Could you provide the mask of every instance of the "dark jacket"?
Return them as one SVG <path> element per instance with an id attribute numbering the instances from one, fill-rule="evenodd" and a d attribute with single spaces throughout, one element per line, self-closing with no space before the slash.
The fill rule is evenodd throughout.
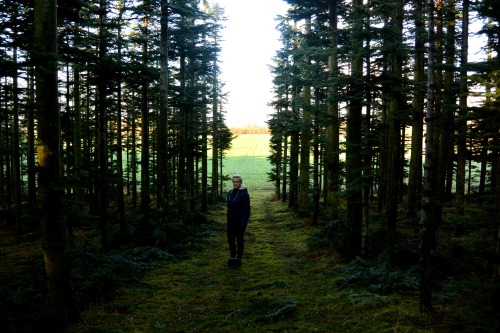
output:
<path id="1" fill-rule="evenodd" d="M 239 189 L 232 189 L 228 192 L 227 197 L 227 219 L 228 223 L 239 223 L 241 227 L 248 223 L 250 215 L 250 197 L 246 186 L 242 185 Z"/>

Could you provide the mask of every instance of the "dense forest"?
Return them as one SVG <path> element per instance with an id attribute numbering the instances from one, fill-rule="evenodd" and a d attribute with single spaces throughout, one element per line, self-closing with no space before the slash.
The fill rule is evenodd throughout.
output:
<path id="1" fill-rule="evenodd" d="M 276 185 L 276 193 L 300 216 L 311 216 L 313 225 L 327 221 L 334 248 L 346 258 L 378 256 L 381 248 L 393 248 L 401 244 L 402 224 L 410 223 L 418 230 L 419 238 L 420 309 L 432 312 L 435 269 L 434 254 L 439 252 L 439 228 L 451 223 L 443 217 L 453 206 L 453 238 L 460 239 L 466 233 L 463 218 L 468 205 L 475 200 L 480 201 L 492 221 L 486 227 L 493 271 L 493 284 L 498 283 L 500 191 L 498 85 L 499 48 L 498 1 L 392 1 L 386 2 L 354 0 L 349 2 L 337 1 L 287 1 L 291 6 L 286 16 L 278 19 L 283 47 L 276 54 L 273 66 L 275 97 L 272 103 L 276 111 L 269 123 L 272 135 L 273 154 L 270 159 L 274 166 L 271 176 Z M 470 54 L 481 60 L 469 61 Z M 484 43 L 476 42 L 483 36 Z"/>
<path id="2" fill-rule="evenodd" d="M 22 243 L 27 238 L 40 240 L 44 266 L 42 283 L 36 288 L 43 296 L 43 317 L 64 327 L 80 318 L 73 271 L 80 228 L 98 230 L 101 250 L 147 246 L 170 250 L 193 225 L 204 223 L 211 204 L 223 201 L 224 168 L 222 162 L 234 135 L 225 123 L 225 97 L 230 90 L 220 81 L 219 44 L 225 11 L 208 0 L 112 1 L 3 0 L 0 6 L 0 221 L 3 230 L 15 230 L 10 241 Z M 309 218 L 312 226 L 322 226 L 329 245 L 347 261 L 357 258 L 375 258 L 385 249 L 401 246 L 403 224 L 414 229 L 419 243 L 410 249 L 418 256 L 420 311 L 434 311 L 432 297 L 436 284 L 436 256 L 441 244 L 437 233 L 446 226 L 458 240 L 481 228 L 481 252 L 473 252 L 488 263 L 491 300 L 498 296 L 500 220 L 500 125 L 499 112 L 500 26 L 499 1 L 391 1 L 285 0 L 290 9 L 275 21 L 283 45 L 272 60 L 274 99 L 268 102 L 276 109 L 268 121 L 272 151 L 269 158 L 273 168 L 268 176 L 275 186 L 275 195 L 300 217 Z M 479 226 L 467 224 L 469 207 L 478 204 L 488 217 Z M 5 298 L 15 303 L 16 296 L 5 280 Z M 457 241 L 461 251 L 472 250 Z"/>

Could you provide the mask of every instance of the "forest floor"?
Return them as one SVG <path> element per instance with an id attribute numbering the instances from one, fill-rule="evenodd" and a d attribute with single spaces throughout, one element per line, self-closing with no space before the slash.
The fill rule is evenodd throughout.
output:
<path id="1" fill-rule="evenodd" d="M 273 199 L 271 190 L 251 190 L 252 215 L 246 233 L 246 246 L 241 268 L 226 267 L 229 256 L 225 228 L 225 206 L 221 204 L 213 209 L 209 216 L 212 226 L 201 247 L 193 246 L 193 250 L 183 259 L 170 261 L 146 274 L 139 285 L 119 289 L 111 300 L 90 306 L 82 311 L 82 321 L 71 328 L 70 333 L 113 332 L 385 332 L 454 332 L 449 323 L 454 318 L 446 316 L 453 309 L 442 308 L 434 315 L 419 312 L 418 295 L 380 295 L 361 288 L 339 288 L 337 283 L 345 266 L 332 252 L 324 250 L 314 252 L 308 249 L 308 243 L 317 228 L 311 226 L 309 220 L 296 218 L 285 203 Z"/>

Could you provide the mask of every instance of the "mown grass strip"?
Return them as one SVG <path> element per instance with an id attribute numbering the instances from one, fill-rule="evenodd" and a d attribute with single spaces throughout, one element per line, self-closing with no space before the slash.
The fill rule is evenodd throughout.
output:
<path id="1" fill-rule="evenodd" d="M 213 230 L 206 241 L 208 245 L 201 250 L 193 250 L 188 259 L 167 262 L 162 268 L 152 271 L 143 279 L 141 288 L 121 290 L 112 302 L 93 307 L 84 312 L 85 322 L 73 329 L 72 333 L 95 332 L 396 332 L 432 332 L 425 314 L 418 313 L 417 297 L 382 296 L 359 290 L 346 289 L 338 290 L 335 282 L 340 278 L 339 268 L 343 266 L 332 253 L 311 253 L 306 244 L 315 230 L 306 219 L 296 219 L 281 201 L 272 201 L 272 191 L 256 190 L 250 192 L 252 199 L 252 215 L 246 236 L 246 249 L 242 266 L 238 269 L 227 268 L 228 251 L 225 230 L 225 209 L 223 205 L 212 212 L 210 218 L 214 221 Z"/>

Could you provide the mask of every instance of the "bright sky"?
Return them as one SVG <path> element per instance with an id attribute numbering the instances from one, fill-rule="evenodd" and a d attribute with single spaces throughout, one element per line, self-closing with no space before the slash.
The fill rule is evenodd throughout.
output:
<path id="1" fill-rule="evenodd" d="M 225 9 L 227 20 L 224 24 L 225 28 L 221 31 L 221 61 L 220 65 L 221 73 L 220 79 L 226 83 L 224 91 L 228 93 L 228 100 L 224 107 L 226 114 L 226 124 L 230 127 L 241 127 L 247 125 L 256 125 L 267 126 L 268 115 L 273 113 L 273 109 L 267 105 L 273 99 L 272 88 L 272 76 L 269 69 L 276 52 L 281 46 L 279 39 L 279 33 L 275 29 L 277 23 L 275 19 L 277 15 L 285 13 L 288 6 L 283 0 L 255 0 L 251 1 L 233 0 L 211 0 L 212 4 L 216 2 Z"/>

